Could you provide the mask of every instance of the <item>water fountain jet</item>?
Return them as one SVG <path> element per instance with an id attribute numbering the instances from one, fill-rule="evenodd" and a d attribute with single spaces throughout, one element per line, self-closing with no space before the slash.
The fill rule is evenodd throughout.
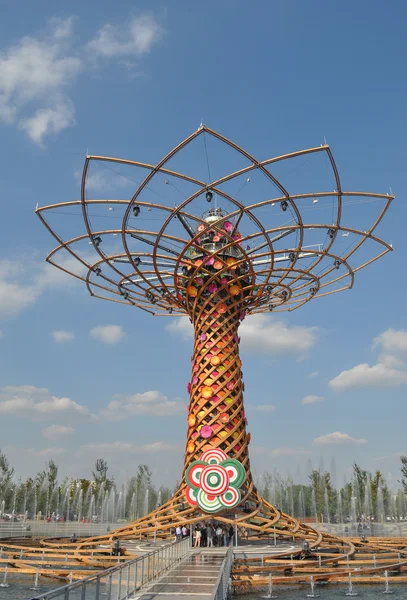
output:
<path id="1" fill-rule="evenodd" d="M 34 579 L 34 583 L 33 587 L 30 588 L 30 590 L 37 591 L 40 589 L 39 584 L 38 586 L 39 580 L 39 573 L 37 569 L 35 572 Z"/>
<path id="2" fill-rule="evenodd" d="M 348 590 L 345 595 L 348 596 L 357 596 L 358 594 L 358 592 L 354 591 L 352 580 L 352 576 L 351 572 L 349 572 L 348 581 Z"/>
<path id="3" fill-rule="evenodd" d="M 8 570 L 8 566 L 6 566 L 3 575 L 3 581 L 4 582 L 0 583 L 0 588 L 6 588 L 10 587 L 8 583 L 7 584 Z"/>
<path id="4" fill-rule="evenodd" d="M 273 581 L 271 573 L 269 576 L 268 590 L 268 594 L 264 596 L 262 596 L 262 598 L 269 599 L 273 599 L 279 597 L 273 594 Z"/>
<path id="5" fill-rule="evenodd" d="M 388 576 L 388 572 L 386 569 L 384 573 L 385 577 L 385 590 L 382 592 L 385 594 L 391 594 L 394 592 L 391 590 L 390 589 Z"/>
<path id="6" fill-rule="evenodd" d="M 315 586 L 315 584 L 313 576 L 311 574 L 310 578 L 310 582 L 311 592 L 305 596 L 309 597 L 307 598 L 314 598 L 319 597 L 319 594 L 315 594 L 314 590 Z"/>

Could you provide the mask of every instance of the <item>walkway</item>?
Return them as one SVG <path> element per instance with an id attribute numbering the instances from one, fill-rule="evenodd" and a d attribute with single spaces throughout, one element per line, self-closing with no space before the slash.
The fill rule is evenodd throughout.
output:
<path id="1" fill-rule="evenodd" d="M 183 560 L 175 565 L 167 574 L 163 576 L 157 581 L 151 584 L 148 589 L 133 597 L 134 600 L 174 600 L 177 598 L 184 600 L 209 600 L 212 596 L 215 590 L 215 586 L 221 569 L 221 566 L 226 554 L 226 548 L 215 548 L 211 549 L 206 548 L 191 550 L 190 554 Z"/>

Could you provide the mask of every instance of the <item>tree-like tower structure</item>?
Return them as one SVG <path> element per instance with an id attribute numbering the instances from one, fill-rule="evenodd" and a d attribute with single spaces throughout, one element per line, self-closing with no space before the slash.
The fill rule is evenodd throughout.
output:
<path id="1" fill-rule="evenodd" d="M 100 156 L 87 156 L 82 176 L 81 199 L 37 208 L 37 214 L 58 241 L 58 246 L 47 257 L 48 262 L 84 281 L 91 295 L 140 308 L 156 316 L 188 316 L 193 326 L 194 338 L 190 380 L 187 385 L 190 396 L 187 419 L 187 434 L 183 478 L 178 490 L 166 504 L 114 534 L 125 536 L 154 533 L 165 536 L 176 524 L 194 523 L 213 515 L 220 521 L 245 526 L 254 534 L 280 534 L 309 540 L 314 544 L 321 544 L 322 534 L 302 524 L 261 498 L 253 482 L 249 458 L 250 435 L 247 431 L 241 359 L 239 353 L 239 327 L 244 319 L 255 313 L 263 320 L 265 313 L 296 309 L 313 299 L 351 288 L 356 272 L 390 251 L 392 247 L 375 236 L 375 230 L 393 199 L 393 195 L 343 191 L 338 173 L 330 148 L 324 145 L 260 161 L 222 135 L 203 125 L 172 150 L 156 165 Z M 187 152 L 201 137 L 209 180 L 179 171 L 176 162 L 182 156 L 192 173 L 199 162 L 194 151 Z M 134 170 L 143 172 L 144 178 L 138 182 L 136 191 L 124 199 L 91 197 L 112 187 L 112 176 L 117 177 L 115 189 L 124 189 L 123 184 L 134 186 Z M 335 188 L 316 191 L 316 177 L 328 166 Z M 287 164 L 302 168 L 309 159 L 317 160 L 316 171 L 293 177 L 286 169 Z M 371 227 L 356 228 L 345 221 L 350 218 L 358 219 L 371 218 Z M 70 233 L 71 222 L 78 228 L 76 220 L 68 217 L 79 217 L 86 227 L 79 235 Z M 310 191 L 289 191 L 284 180 L 294 180 L 295 185 L 305 185 Z M 216 178 L 211 178 L 211 166 L 216 169 L 224 159 L 225 171 Z M 238 164 L 234 171 L 227 171 L 232 155 Z M 207 142 L 217 143 L 210 161 Z M 110 219 L 111 228 L 106 228 L 106 219 Z M 331 537 L 324 534 L 324 541 L 329 542 Z"/>

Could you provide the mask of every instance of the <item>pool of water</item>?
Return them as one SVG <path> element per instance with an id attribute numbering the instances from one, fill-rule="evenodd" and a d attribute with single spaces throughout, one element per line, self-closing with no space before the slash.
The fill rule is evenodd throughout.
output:
<path id="1" fill-rule="evenodd" d="M 27 600 L 33 598 L 38 594 L 43 593 L 51 589 L 56 586 L 39 586 L 39 591 L 30 590 L 30 585 L 33 586 L 33 583 L 29 584 L 22 582 L 10 582 L 9 586 L 8 588 L 0 587 L 0 600 Z"/>
<path id="2" fill-rule="evenodd" d="M 38 595 L 56 587 L 55 584 L 51 585 L 39 584 L 39 591 L 31 590 L 33 583 L 26 580 L 14 580 L 9 582 L 9 588 L 4 588 L 0 587 L 0 600 L 30 600 Z M 359 595 L 355 597 L 365 600 L 383 600 L 388 597 L 392 600 L 407 600 L 407 585 L 395 585 L 391 587 L 392 596 L 383 595 L 384 585 L 373 586 L 361 585 L 354 587 L 354 591 Z M 291 588 L 288 586 L 277 587 L 273 591 L 273 596 L 281 600 L 307 600 L 307 594 L 310 594 L 310 589 L 305 586 L 298 588 Z M 320 586 L 316 586 L 314 591 L 315 595 L 319 594 L 319 600 L 345 600 L 349 597 L 345 595 L 348 590 L 347 586 L 343 585 L 338 587 Z M 259 592 L 236 596 L 237 600 L 259 600 L 267 597 L 267 590 Z M 92 600 L 93 596 L 91 589 L 87 593 L 86 600 Z M 77 591 L 76 594 L 72 594 L 72 599 L 80 596 Z"/>
<path id="3" fill-rule="evenodd" d="M 17 580 L 15 577 L 9 578 L 8 583 L 9 587 L 1 587 L 1 580 L 0 583 L 0 600 L 30 600 L 48 591 L 52 590 L 62 584 L 52 581 L 47 582 L 44 580 L 39 582 L 38 589 L 31 589 L 34 585 L 34 581 L 30 581 L 29 579 L 20 576 Z M 91 600 L 94 598 L 92 589 L 88 589 L 87 592 L 86 600 Z M 77 591 L 70 596 L 72 600 L 80 598 L 80 593 Z"/>
<path id="4" fill-rule="evenodd" d="M 384 585 L 372 586 L 363 585 L 356 586 L 355 584 L 353 591 L 357 593 L 356 597 L 365 600 L 382 600 L 389 598 L 396 600 L 407 599 L 407 585 L 403 585 L 393 586 L 390 588 L 393 593 L 389 595 L 383 593 L 384 589 Z M 345 585 L 342 586 L 316 586 L 314 592 L 315 596 L 319 595 L 319 600 L 345 600 L 350 597 L 345 595 L 349 588 Z M 305 587 L 297 588 L 291 588 L 287 586 L 276 587 L 273 591 L 273 595 L 280 600 L 307 600 L 307 595 L 311 592 L 310 588 Z M 259 600 L 267 597 L 268 591 L 264 591 L 238 596 L 238 600 Z"/>

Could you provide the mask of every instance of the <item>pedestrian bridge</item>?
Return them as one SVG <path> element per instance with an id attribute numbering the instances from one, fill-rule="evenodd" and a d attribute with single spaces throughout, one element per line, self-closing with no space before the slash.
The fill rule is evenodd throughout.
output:
<path id="1" fill-rule="evenodd" d="M 157 549 L 143 554 L 134 559 L 120 563 L 116 566 L 72 583 L 35 596 L 30 600 L 73 600 L 79 596 L 83 600 L 174 600 L 178 598 L 185 600 L 225 600 L 229 595 L 233 553 L 232 547 L 192 548 L 190 537 L 176 542 L 162 545 Z"/>
<path id="2" fill-rule="evenodd" d="M 136 594 L 131 597 L 135 600 L 173 600 L 178 597 L 187 600 L 208 600 L 215 598 L 219 587 L 222 583 L 222 577 L 228 553 L 228 548 L 199 548 L 190 550 L 187 556 L 157 581 L 153 582 L 141 593 Z M 229 585 L 230 568 L 225 583 Z M 218 598 L 224 598 L 221 594 Z"/>

